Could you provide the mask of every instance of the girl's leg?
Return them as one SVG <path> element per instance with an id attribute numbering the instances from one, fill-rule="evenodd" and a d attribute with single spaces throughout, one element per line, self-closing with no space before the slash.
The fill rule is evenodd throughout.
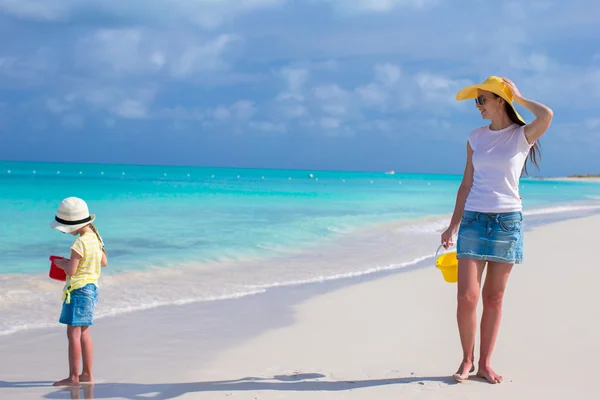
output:
<path id="1" fill-rule="evenodd" d="M 83 326 L 81 329 L 81 345 L 83 361 L 83 368 L 82 373 L 79 377 L 80 382 L 93 382 L 92 370 L 93 352 L 93 344 L 90 332 L 90 326 Z"/>
<path id="2" fill-rule="evenodd" d="M 458 265 L 457 319 L 463 354 L 463 358 L 458 370 L 453 376 L 458 382 L 468 378 L 469 372 L 473 372 L 474 360 L 474 349 L 477 325 L 477 320 L 476 309 L 479 297 L 482 274 L 485 265 L 485 261 L 461 258 Z"/>
<path id="3" fill-rule="evenodd" d="M 481 342 L 479 367 L 477 375 L 485 378 L 491 383 L 501 383 L 503 378 L 492 370 L 490 365 L 491 357 L 497 336 L 501 320 L 502 302 L 504 293 L 509 275 L 511 271 L 513 264 L 494 262 L 489 262 L 482 294 L 483 308 L 483 312 L 481 322 Z"/>
<path id="4" fill-rule="evenodd" d="M 77 326 L 68 326 L 67 329 L 68 344 L 69 366 L 69 377 L 60 381 L 55 382 L 53 386 L 60 386 L 79 385 L 79 374 L 81 354 L 81 327 Z"/>

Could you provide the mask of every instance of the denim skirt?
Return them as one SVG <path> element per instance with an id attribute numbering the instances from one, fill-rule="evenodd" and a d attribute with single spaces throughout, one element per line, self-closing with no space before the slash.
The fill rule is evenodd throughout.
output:
<path id="1" fill-rule="evenodd" d="M 464 211 L 458 233 L 457 246 L 457 258 L 466 258 L 515 264 L 520 264 L 523 260 L 523 219 L 522 212 L 496 213 L 485 213 L 469 211 Z"/>
<path id="2" fill-rule="evenodd" d="M 70 326 L 89 326 L 93 325 L 93 319 L 96 306 L 98 302 L 98 287 L 93 284 L 88 284 L 83 287 L 72 291 L 70 299 L 70 303 L 63 302 L 61 313 L 59 318 L 59 322 Z"/>

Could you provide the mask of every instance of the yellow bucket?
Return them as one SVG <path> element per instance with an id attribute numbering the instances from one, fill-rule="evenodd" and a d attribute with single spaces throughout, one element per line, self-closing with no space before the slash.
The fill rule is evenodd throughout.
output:
<path id="1" fill-rule="evenodd" d="M 448 252 L 443 254 L 438 257 L 438 253 L 443 246 L 441 244 L 436 253 L 435 258 L 436 262 L 436 266 L 442 273 L 445 281 L 449 283 L 456 283 L 458 279 L 458 260 L 456 256 L 456 251 Z"/>

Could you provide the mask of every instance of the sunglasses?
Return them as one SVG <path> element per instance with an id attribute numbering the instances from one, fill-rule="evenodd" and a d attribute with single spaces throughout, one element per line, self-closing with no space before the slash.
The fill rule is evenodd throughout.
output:
<path id="1" fill-rule="evenodd" d="M 486 100 L 483 96 L 479 96 L 475 98 L 475 100 L 476 104 L 480 105 L 484 105 L 485 104 L 485 100 Z"/>

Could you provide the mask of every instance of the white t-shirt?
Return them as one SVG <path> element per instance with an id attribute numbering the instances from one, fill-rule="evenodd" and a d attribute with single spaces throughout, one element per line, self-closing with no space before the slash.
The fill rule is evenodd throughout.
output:
<path id="1" fill-rule="evenodd" d="M 519 183 L 521 172 L 531 147 L 524 134 L 524 126 L 513 124 L 504 129 L 494 131 L 485 126 L 473 130 L 469 136 L 469 143 L 474 152 L 473 157 L 474 176 L 473 184 L 465 204 L 465 210 L 490 213 L 513 212 L 522 211 L 522 204 L 519 192 Z"/>

